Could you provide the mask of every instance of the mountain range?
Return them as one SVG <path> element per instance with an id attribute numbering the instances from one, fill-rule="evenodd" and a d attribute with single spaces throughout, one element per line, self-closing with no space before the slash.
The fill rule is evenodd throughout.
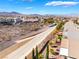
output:
<path id="1" fill-rule="evenodd" d="M 38 14 L 29 14 L 26 16 L 41 16 L 39 17 L 44 16 L 52 16 L 50 17 L 55 16 L 61 16 L 70 17 L 79 16 L 79 14 L 70 14 L 66 15 L 68 14 L 60 15 L 55 15 L 51 14 L 53 15 L 49 14 L 42 15 Z M 25 15 L 27 14 L 22 14 L 18 12 L 12 11 L 14 12 L 0 12 L 0 16 L 12 16 L 21 15 Z"/>
<path id="2" fill-rule="evenodd" d="M 6 16 L 10 16 L 9 15 L 11 16 L 12 15 L 23 15 L 21 13 L 15 12 L 0 12 L 0 15 Z"/>

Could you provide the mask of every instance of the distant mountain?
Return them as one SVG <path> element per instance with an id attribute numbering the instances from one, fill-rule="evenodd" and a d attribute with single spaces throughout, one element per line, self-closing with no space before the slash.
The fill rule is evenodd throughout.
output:
<path id="1" fill-rule="evenodd" d="M 29 16 L 41 16 L 43 15 L 37 14 L 29 14 Z"/>
<path id="2" fill-rule="evenodd" d="M 21 13 L 15 12 L 10 12 L 10 14 L 19 14 Z"/>
<path id="3" fill-rule="evenodd" d="M 7 16 L 18 15 L 23 15 L 21 13 L 15 12 L 0 12 L 0 15 Z"/>
<path id="4" fill-rule="evenodd" d="M 0 12 L 0 16 L 16 16 L 20 15 L 25 16 L 30 16 L 34 17 L 38 16 L 39 17 L 52 17 L 56 16 L 69 17 L 79 17 L 79 14 L 66 14 L 60 15 L 48 14 L 43 15 L 39 14 L 22 14 L 14 11 L 12 12 Z"/>

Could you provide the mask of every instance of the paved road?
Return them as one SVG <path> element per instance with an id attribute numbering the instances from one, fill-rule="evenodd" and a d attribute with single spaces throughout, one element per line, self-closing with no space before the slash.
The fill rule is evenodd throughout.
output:
<path id="1" fill-rule="evenodd" d="M 75 58 L 79 59 L 79 28 L 78 30 L 79 25 L 74 24 L 72 21 L 70 21 L 66 23 L 64 27 L 64 36 L 66 36 L 68 38 L 69 42 L 69 56 L 75 57 Z"/>

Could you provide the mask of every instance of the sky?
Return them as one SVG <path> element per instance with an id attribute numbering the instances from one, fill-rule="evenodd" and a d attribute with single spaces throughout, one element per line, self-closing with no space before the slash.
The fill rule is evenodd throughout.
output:
<path id="1" fill-rule="evenodd" d="M 77 0 L 0 0 L 0 12 L 13 12 L 13 11 L 25 14 L 54 14 L 59 15 L 62 14 L 60 15 L 67 14 L 79 14 L 79 1 Z"/>

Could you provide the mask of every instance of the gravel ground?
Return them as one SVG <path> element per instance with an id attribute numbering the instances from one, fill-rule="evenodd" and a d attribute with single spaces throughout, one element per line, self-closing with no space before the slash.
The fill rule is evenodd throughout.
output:
<path id="1" fill-rule="evenodd" d="M 1 27 L 0 30 L 1 34 L 3 33 L 5 35 L 4 38 L 5 36 L 8 38 L 5 38 L 6 40 L 2 40 L 4 41 L 0 42 L 0 51 L 4 50 L 4 49 L 9 47 L 10 46 L 17 43 L 15 42 L 18 41 L 28 37 L 33 36 L 41 32 L 45 31 L 48 27 L 45 27 L 40 29 L 36 31 L 32 31 L 28 30 L 26 32 L 26 30 L 23 32 L 22 33 L 22 28 L 16 27 L 9 26 L 11 27 L 4 26 L 6 27 Z M 7 40 L 8 39 L 10 38 L 8 37 L 10 34 L 11 38 L 10 40 Z M 8 33 L 9 33 L 8 36 L 5 34 Z M 12 29 L 11 30 L 11 28 L 12 28 Z M 0 36 L 1 36 L 2 35 L 0 35 Z"/>

